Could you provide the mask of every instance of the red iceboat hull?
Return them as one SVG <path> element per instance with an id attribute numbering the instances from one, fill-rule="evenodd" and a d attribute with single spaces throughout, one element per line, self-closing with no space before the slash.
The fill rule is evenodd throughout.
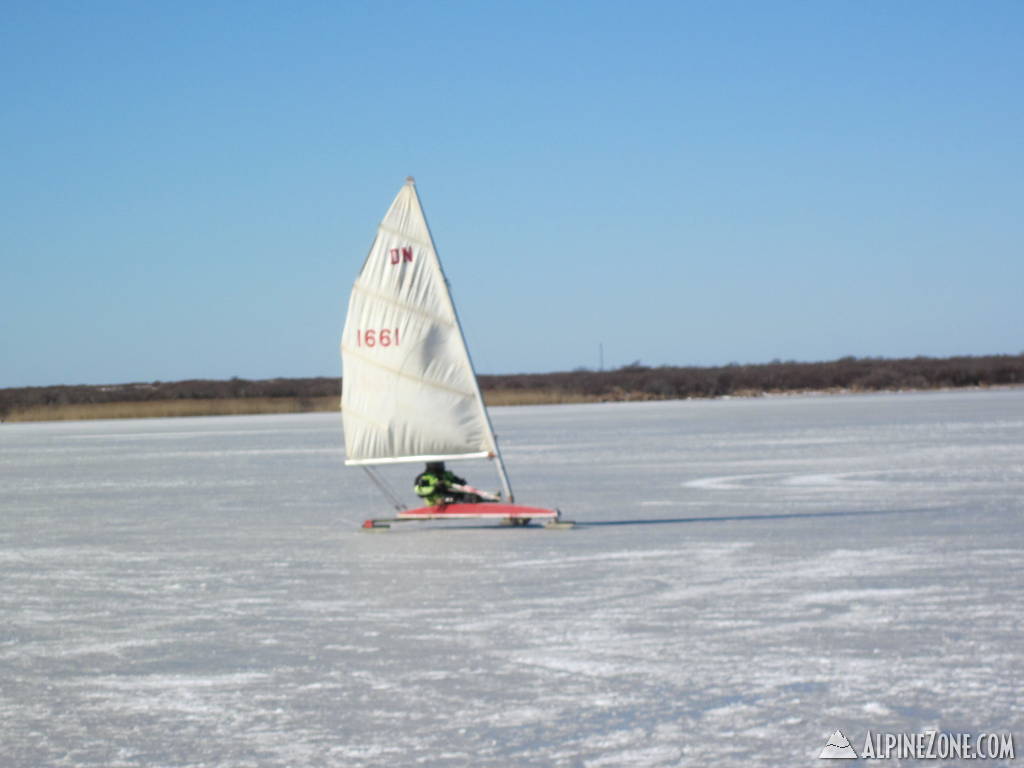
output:
<path id="1" fill-rule="evenodd" d="M 563 525 L 559 520 L 560 514 L 559 510 L 533 507 L 504 503 L 457 503 L 434 507 L 424 507 L 400 512 L 393 518 L 365 520 L 362 528 L 388 528 L 392 522 L 420 520 L 465 520 L 469 519 L 498 521 L 516 525 L 524 525 L 535 519 L 545 521 L 547 527 L 569 527 L 568 523 Z"/>
<path id="2" fill-rule="evenodd" d="M 543 519 L 555 519 L 560 515 L 557 510 L 502 503 L 483 503 L 457 503 L 434 507 L 426 507 L 402 511 L 397 515 L 397 519 L 403 520 L 426 519 L 508 519 L 516 520 Z"/>

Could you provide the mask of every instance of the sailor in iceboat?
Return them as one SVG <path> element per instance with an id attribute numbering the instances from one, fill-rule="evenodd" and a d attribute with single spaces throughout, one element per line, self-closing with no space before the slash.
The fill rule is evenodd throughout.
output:
<path id="1" fill-rule="evenodd" d="M 439 507 L 454 503 L 477 503 L 483 501 L 499 501 L 497 496 L 467 485 L 466 481 L 445 468 L 444 462 L 428 462 L 424 471 L 417 476 L 414 483 L 414 491 L 429 506 Z"/>

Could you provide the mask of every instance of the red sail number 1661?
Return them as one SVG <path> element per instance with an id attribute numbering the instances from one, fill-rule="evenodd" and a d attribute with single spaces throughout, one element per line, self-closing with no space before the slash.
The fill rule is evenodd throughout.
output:
<path id="1" fill-rule="evenodd" d="M 358 347 L 371 347 L 379 346 L 383 347 L 398 346 L 400 342 L 400 329 L 396 327 L 392 328 L 361 330 L 357 330 L 356 334 Z"/>

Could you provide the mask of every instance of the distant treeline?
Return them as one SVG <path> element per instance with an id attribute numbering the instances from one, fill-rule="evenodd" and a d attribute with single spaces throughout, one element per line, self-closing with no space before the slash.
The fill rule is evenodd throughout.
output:
<path id="1" fill-rule="evenodd" d="M 0 417 L 19 410 L 44 406 L 60 406 L 111 403 L 136 403 L 179 400 L 205 400 L 281 398 L 308 400 L 326 395 L 340 396 L 340 379 L 323 377 L 316 378 L 253 380 L 234 378 L 227 380 L 194 380 L 106 385 L 51 386 L 0 389 Z"/>
<path id="2" fill-rule="evenodd" d="M 672 399 L 812 391 L 869 391 L 934 389 L 1024 384 L 1024 354 L 977 357 L 892 359 L 847 357 L 829 362 L 774 361 L 766 364 L 732 364 L 716 367 L 647 366 L 638 362 L 609 371 L 577 370 L 573 372 L 507 376 L 480 376 L 482 389 L 556 389 L 613 399 Z"/>
<path id="3" fill-rule="evenodd" d="M 973 357 L 892 359 L 847 357 L 835 361 L 806 363 L 775 361 L 765 364 L 733 364 L 717 367 L 646 366 L 638 362 L 608 371 L 579 370 L 542 374 L 480 375 L 479 380 L 484 393 L 501 393 L 505 402 L 516 402 L 516 393 L 523 394 L 522 402 L 538 402 L 526 396 L 531 393 L 550 393 L 550 401 L 597 400 L 670 399 L 810 391 L 867 391 L 979 387 L 1024 384 L 1024 354 Z M 340 396 L 341 382 L 337 377 L 253 380 L 235 378 L 225 381 L 195 380 L 92 386 L 55 386 L 0 389 L 0 418 L 20 410 L 51 406 L 152 401 L 287 398 L 297 401 L 299 410 L 318 410 L 326 398 Z"/>

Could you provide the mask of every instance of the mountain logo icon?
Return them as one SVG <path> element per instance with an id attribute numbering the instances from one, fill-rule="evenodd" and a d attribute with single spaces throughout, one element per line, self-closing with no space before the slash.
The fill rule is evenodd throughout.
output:
<path id="1" fill-rule="evenodd" d="M 857 759 L 858 756 L 854 749 L 841 730 L 837 729 L 831 736 L 819 756 L 819 758 L 826 759 Z"/>

